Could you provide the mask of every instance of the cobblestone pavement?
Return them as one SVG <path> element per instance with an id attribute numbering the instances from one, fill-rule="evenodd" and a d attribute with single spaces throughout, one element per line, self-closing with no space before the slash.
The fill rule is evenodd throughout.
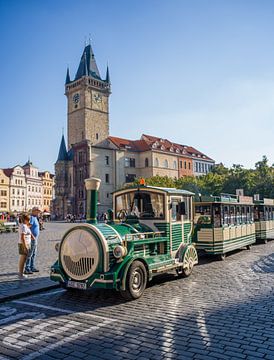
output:
<path id="1" fill-rule="evenodd" d="M 54 247 L 56 242 L 60 240 L 63 233 L 70 227 L 76 224 L 58 223 L 45 223 L 45 230 L 41 231 L 39 239 L 37 261 L 37 266 L 40 272 L 32 275 L 26 280 L 22 281 L 18 281 L 18 242 L 18 233 L 10 233 L 0 234 L 0 302 L 10 297 L 47 287 L 54 286 L 53 282 L 49 280 L 49 269 L 55 260 L 57 254 Z"/>
<path id="2" fill-rule="evenodd" d="M 252 247 L 251 251 L 244 250 L 233 254 L 223 262 L 210 259 L 202 259 L 192 275 L 186 279 L 178 279 L 174 273 L 156 278 L 146 290 L 142 298 L 131 302 L 125 302 L 115 291 L 91 290 L 86 292 L 57 289 L 34 295 L 0 305 L 0 359 L 38 359 L 42 360 L 57 359 L 110 359 L 213 359 L 274 359 L 274 240 L 265 245 L 257 245 Z"/>

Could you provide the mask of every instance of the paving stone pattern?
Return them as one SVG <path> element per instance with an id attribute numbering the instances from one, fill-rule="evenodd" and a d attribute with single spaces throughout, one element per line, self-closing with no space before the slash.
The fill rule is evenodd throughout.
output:
<path id="1" fill-rule="evenodd" d="M 37 266 L 40 272 L 29 276 L 28 280 L 20 281 L 18 279 L 18 256 L 18 233 L 6 233 L 0 234 L 0 302 L 10 297 L 25 293 L 25 292 L 38 290 L 42 288 L 46 288 L 55 284 L 49 280 L 49 270 L 56 258 L 56 252 L 54 247 L 56 242 L 60 241 L 62 235 L 68 228 L 76 224 L 58 223 L 45 223 L 45 230 L 41 231 L 39 239 L 37 258 Z"/>
<path id="2" fill-rule="evenodd" d="M 155 278 L 142 297 L 136 301 L 126 302 L 115 291 L 95 290 L 84 292 L 75 290 L 69 291 L 58 289 L 0 305 L 0 353 L 3 359 L 38 359 L 42 360 L 63 359 L 122 359 L 247 359 L 274 359 L 274 240 L 265 245 L 256 245 L 249 251 L 245 250 L 234 253 L 223 262 L 207 258 L 201 259 L 193 274 L 188 279 L 180 279 L 173 273 Z"/>

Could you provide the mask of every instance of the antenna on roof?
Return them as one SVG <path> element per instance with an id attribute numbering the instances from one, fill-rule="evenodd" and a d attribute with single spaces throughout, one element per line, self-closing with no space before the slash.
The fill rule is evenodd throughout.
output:
<path id="1" fill-rule="evenodd" d="M 64 136 L 64 127 L 62 127 L 62 136 Z"/>
<path id="2" fill-rule="evenodd" d="M 89 45 L 91 45 L 91 33 L 89 33 Z"/>

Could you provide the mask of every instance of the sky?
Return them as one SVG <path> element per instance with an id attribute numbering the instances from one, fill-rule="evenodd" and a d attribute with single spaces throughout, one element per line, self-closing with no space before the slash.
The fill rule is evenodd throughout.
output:
<path id="1" fill-rule="evenodd" d="M 109 64 L 112 89 L 110 100 L 110 135 L 137 140 L 143 133 L 169 139 L 174 142 L 193 146 L 215 160 L 228 166 L 239 164 L 250 168 L 266 154 L 270 163 L 274 163 L 274 2 L 265 0 L 102 0 L 46 0 L 0 0 L 0 27 L 1 39 L 0 74 L 1 78 L 0 99 L 0 168 L 22 165 L 29 159 L 41 170 L 54 171 L 63 129 L 66 136 L 67 118 L 66 98 L 64 92 L 66 69 L 69 64 L 71 78 L 75 75 L 85 43 L 90 38 L 100 72 L 104 79 L 107 63 Z"/>

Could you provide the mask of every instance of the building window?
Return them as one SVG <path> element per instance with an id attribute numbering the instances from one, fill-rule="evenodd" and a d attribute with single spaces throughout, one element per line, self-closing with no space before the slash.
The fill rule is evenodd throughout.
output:
<path id="1" fill-rule="evenodd" d="M 125 167 L 134 167 L 135 169 L 135 158 L 127 158 L 126 156 L 125 161 Z"/>
<path id="2" fill-rule="evenodd" d="M 108 192 L 106 196 L 107 196 L 108 199 L 109 197 L 109 193 Z"/>
<path id="3" fill-rule="evenodd" d="M 19 200 L 17 200 L 17 206 L 19 206 L 20 202 L 19 204 Z"/>
<path id="4" fill-rule="evenodd" d="M 1 202 L 0 207 L 2 208 L 6 208 L 7 207 L 7 203 L 5 202 Z"/>
<path id="5" fill-rule="evenodd" d="M 12 201 L 12 206 L 16 205 L 15 204 L 15 201 L 13 199 Z"/>
<path id="6" fill-rule="evenodd" d="M 155 160 L 155 167 L 159 167 L 159 161 L 157 157 Z"/>
<path id="7" fill-rule="evenodd" d="M 148 158 L 145 158 L 145 167 L 148 167 L 149 166 L 149 162 Z"/>
<path id="8" fill-rule="evenodd" d="M 81 163 L 83 162 L 83 153 L 81 150 L 78 154 L 78 162 Z"/>
<path id="9" fill-rule="evenodd" d="M 180 167 L 182 170 L 182 163 L 184 162 L 180 161 Z"/>
<path id="10" fill-rule="evenodd" d="M 173 168 L 176 169 L 177 168 L 177 164 L 175 160 L 173 163 Z"/>
<path id="11" fill-rule="evenodd" d="M 105 174 L 105 182 L 108 183 L 109 183 L 109 174 Z"/>
<path id="12" fill-rule="evenodd" d="M 15 195 L 15 189 L 12 189 L 12 194 Z"/>
<path id="13" fill-rule="evenodd" d="M 134 182 L 135 178 L 136 178 L 136 174 L 127 174 L 126 177 L 126 183 Z"/>
<path id="14" fill-rule="evenodd" d="M 189 170 L 191 170 L 191 163 L 189 161 L 188 166 L 189 164 Z"/>
<path id="15" fill-rule="evenodd" d="M 97 132 L 96 134 L 96 140 L 100 139 L 99 138 L 99 134 Z"/>
<path id="16" fill-rule="evenodd" d="M 1 190 L 1 196 L 7 196 L 7 191 L 3 190 Z"/>
<path id="17" fill-rule="evenodd" d="M 22 206 L 24 206 L 24 200 L 22 200 Z"/>
<path id="18" fill-rule="evenodd" d="M 167 168 L 168 168 L 168 160 L 166 160 L 168 159 L 164 160 L 164 167 Z"/>
<path id="19" fill-rule="evenodd" d="M 105 156 L 105 164 L 108 165 L 109 165 L 109 156 Z"/>
<path id="20" fill-rule="evenodd" d="M 184 162 L 184 169 L 188 168 L 187 167 L 187 164 L 185 160 Z"/>

